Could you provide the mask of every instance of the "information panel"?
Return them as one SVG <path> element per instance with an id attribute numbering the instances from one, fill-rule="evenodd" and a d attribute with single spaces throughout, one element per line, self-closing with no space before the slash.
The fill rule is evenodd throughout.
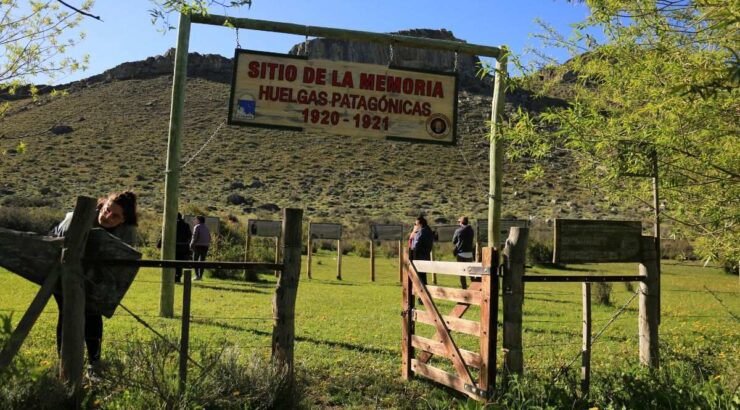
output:
<path id="1" fill-rule="evenodd" d="M 440 225 L 432 227 L 434 234 L 436 242 L 451 242 L 455 232 L 461 225 Z"/>
<path id="2" fill-rule="evenodd" d="M 282 229 L 282 221 L 266 220 L 257 220 L 249 219 L 247 223 L 248 223 L 248 232 L 251 236 L 262 237 L 281 237 Z"/>
<path id="3" fill-rule="evenodd" d="M 374 224 L 370 226 L 370 239 L 380 241 L 403 240 L 403 225 L 397 224 Z"/>
<path id="4" fill-rule="evenodd" d="M 555 219 L 553 263 L 618 262 L 639 262 L 641 258 L 641 242 L 642 230 L 640 221 L 575 220 L 567 219 Z"/>
<path id="5" fill-rule="evenodd" d="M 334 239 L 338 240 L 341 239 L 342 229 L 342 224 L 326 223 L 310 223 L 309 230 L 309 234 L 311 239 Z"/>
<path id="6" fill-rule="evenodd" d="M 381 65 L 314 59 L 304 57 L 236 49 L 228 118 L 228 124 L 284 128 L 314 132 L 354 136 L 385 137 L 391 139 L 408 139 L 423 142 L 454 144 L 456 139 L 457 79 L 456 74 L 394 68 Z"/>

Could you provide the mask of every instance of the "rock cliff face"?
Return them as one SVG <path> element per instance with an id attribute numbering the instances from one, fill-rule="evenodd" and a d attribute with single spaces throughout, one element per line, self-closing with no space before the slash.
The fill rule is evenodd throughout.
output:
<path id="1" fill-rule="evenodd" d="M 318 38 L 294 45 L 288 54 L 301 55 L 308 55 L 312 58 L 318 58 L 377 64 L 391 64 L 399 67 L 450 72 L 455 71 L 455 53 L 398 46 L 393 48 L 393 54 L 391 62 L 390 47 L 368 42 L 360 42 L 322 38 Z M 165 75 L 171 75 L 173 71 L 175 49 L 170 49 L 165 54 L 148 58 L 144 60 L 124 63 L 86 79 L 58 86 L 38 86 L 42 93 L 49 92 L 54 89 L 65 89 L 71 91 L 98 83 L 136 79 L 147 79 Z M 190 53 L 188 57 L 188 76 L 192 78 L 200 78 L 222 83 L 229 83 L 232 78 L 233 59 L 213 54 Z M 491 80 L 482 80 L 476 77 L 479 60 L 477 56 L 458 54 L 457 59 L 457 69 L 460 88 L 472 92 L 487 91 Z M 449 30 L 414 29 L 397 32 L 393 34 L 455 41 L 464 41 L 457 39 Z M 4 90 L 0 90 L 0 100 L 24 98 L 29 95 L 28 88 L 22 88 L 13 95 L 9 95 Z"/>
<path id="2" fill-rule="evenodd" d="M 290 54 L 301 55 L 307 55 L 311 58 L 318 58 L 376 64 L 387 64 L 407 68 L 452 72 L 457 69 L 461 88 L 474 92 L 484 90 L 490 85 L 490 81 L 482 80 L 476 77 L 480 61 L 478 57 L 466 54 L 458 54 L 456 65 L 454 52 L 449 52 L 398 46 L 392 48 L 392 57 L 390 46 L 369 42 L 361 42 L 319 38 L 306 42 L 297 44 L 290 50 Z M 406 36 L 465 42 L 454 37 L 453 33 L 444 29 L 439 30 L 427 29 L 414 29 L 391 33 Z"/>

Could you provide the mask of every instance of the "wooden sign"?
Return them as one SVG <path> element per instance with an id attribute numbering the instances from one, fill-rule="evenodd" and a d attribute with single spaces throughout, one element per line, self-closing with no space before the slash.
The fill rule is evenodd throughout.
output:
<path id="1" fill-rule="evenodd" d="M 403 239 L 403 225 L 397 224 L 374 224 L 370 226 L 370 239 L 380 241 L 399 241 Z"/>
<path id="2" fill-rule="evenodd" d="M 311 239 L 331 239 L 340 240 L 342 235 L 342 224 L 326 223 L 310 223 L 309 228 L 309 234 Z"/>
<path id="3" fill-rule="evenodd" d="M 257 220 L 249 219 L 247 222 L 248 234 L 252 236 L 261 237 L 281 237 L 282 231 L 282 221 L 266 220 Z"/>
<path id="4" fill-rule="evenodd" d="M 219 234 L 220 221 L 219 218 L 210 216 L 205 216 L 205 225 L 209 230 L 212 236 L 218 236 Z M 192 231 L 198 222 L 196 216 L 190 215 L 186 215 L 182 218 L 190 225 Z"/>
<path id="5" fill-rule="evenodd" d="M 59 260 L 65 238 L 55 238 L 27 232 L 21 232 L 0 228 L 0 265 L 8 270 L 37 284 L 42 285 L 51 271 L 59 265 Z M 103 266 L 87 269 L 86 274 L 88 280 L 85 286 L 85 304 L 87 312 L 98 313 L 110 318 L 136 276 L 138 268 L 131 266 Z M 85 251 L 85 259 L 92 261 L 96 259 L 117 259 L 138 260 L 142 258 L 140 253 L 101 228 L 93 228 L 89 234 Z"/>
<path id="6" fill-rule="evenodd" d="M 455 232 L 461 225 L 440 225 L 432 227 L 434 233 L 434 237 L 436 242 L 451 242 Z"/>
<path id="7" fill-rule="evenodd" d="M 500 220 L 500 235 L 502 243 L 501 244 L 502 248 L 505 244 L 505 242 L 509 235 L 510 227 L 516 227 L 525 228 L 529 227 L 529 220 Z M 483 244 L 488 242 L 488 219 L 477 219 L 477 242 Z"/>
<path id="8" fill-rule="evenodd" d="M 457 79 L 456 74 L 395 68 L 381 65 L 314 59 L 296 56 L 236 49 L 233 77 L 229 105 L 228 124 L 292 129 L 307 132 L 327 133 L 351 136 L 377 137 L 454 145 L 456 139 Z"/>
<path id="9" fill-rule="evenodd" d="M 641 258 L 641 242 L 642 230 L 640 221 L 575 220 L 567 219 L 555 219 L 553 263 L 620 262 L 639 262 Z"/>

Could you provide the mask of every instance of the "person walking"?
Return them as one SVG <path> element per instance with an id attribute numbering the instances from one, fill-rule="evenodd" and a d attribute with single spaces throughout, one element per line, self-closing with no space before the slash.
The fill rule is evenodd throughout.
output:
<path id="1" fill-rule="evenodd" d="M 469 224 L 469 219 L 465 216 L 461 216 L 458 220 L 459 226 L 455 231 L 453 235 L 452 242 L 454 246 L 453 253 L 457 262 L 473 262 L 473 254 L 474 232 L 473 228 Z M 463 289 L 467 289 L 466 276 L 460 276 L 460 282 Z M 479 278 L 471 278 L 471 281 L 481 280 Z"/>
<path id="2" fill-rule="evenodd" d="M 206 259 L 211 239 L 209 230 L 205 223 L 205 217 L 201 215 L 196 217 L 198 222 L 193 229 L 192 237 L 190 241 L 190 249 L 193 254 L 193 261 L 205 261 Z M 203 274 L 203 268 L 196 268 L 196 276 L 195 280 L 202 280 Z"/>
<path id="3" fill-rule="evenodd" d="M 136 238 L 137 214 L 137 197 L 135 193 L 128 191 L 111 193 L 105 197 L 97 199 L 97 215 L 92 227 L 102 228 L 129 245 L 134 245 Z M 95 313 L 85 310 L 84 335 L 88 358 L 87 376 L 91 381 L 96 379 L 99 368 L 102 347 L 103 327 L 102 314 Z M 55 292 L 54 297 L 58 305 L 58 320 L 56 330 L 56 337 L 57 353 L 61 353 L 63 318 L 63 298 L 61 292 Z M 73 212 L 69 212 L 65 217 L 49 234 L 55 237 L 64 237 L 69 229 L 73 216 Z"/>

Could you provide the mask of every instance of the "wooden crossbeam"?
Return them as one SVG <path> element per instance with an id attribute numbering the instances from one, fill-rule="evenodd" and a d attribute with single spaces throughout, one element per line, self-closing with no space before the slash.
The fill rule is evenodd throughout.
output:
<path id="1" fill-rule="evenodd" d="M 470 305 L 480 305 L 481 299 L 480 291 L 471 287 L 470 289 L 462 289 L 433 286 L 429 285 L 427 289 L 434 299 L 442 299 Z"/>
<path id="2" fill-rule="evenodd" d="M 455 262 L 437 261 L 415 260 L 412 263 L 418 272 L 423 272 L 434 273 L 458 276 L 477 276 L 490 275 L 490 272 L 485 270 L 480 263 L 472 262 Z"/>
<path id="3" fill-rule="evenodd" d="M 412 345 L 415 347 L 434 354 L 444 356 L 446 352 L 443 344 L 434 340 L 413 334 L 412 339 Z M 481 367 L 481 355 L 475 352 L 463 349 L 459 349 L 465 363 L 469 366 L 478 369 Z"/>
<path id="4" fill-rule="evenodd" d="M 458 316 L 442 316 L 446 326 L 450 330 L 478 337 L 480 336 L 480 323 L 472 320 L 462 319 Z M 414 320 L 421 323 L 433 325 L 433 320 L 429 312 L 420 310 L 414 310 Z"/>

